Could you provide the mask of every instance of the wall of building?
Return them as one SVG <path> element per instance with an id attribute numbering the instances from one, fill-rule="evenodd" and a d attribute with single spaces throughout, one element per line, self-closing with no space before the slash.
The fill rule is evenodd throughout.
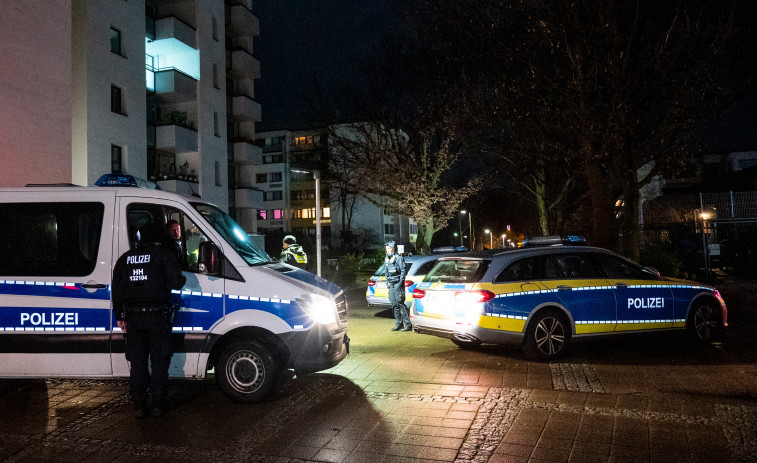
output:
<path id="1" fill-rule="evenodd" d="M 3 2 L 0 18 L 0 145 L 0 187 L 16 187 L 31 183 L 65 183 L 71 181 L 71 58 L 71 0 L 48 0 L 44 1 Z"/>

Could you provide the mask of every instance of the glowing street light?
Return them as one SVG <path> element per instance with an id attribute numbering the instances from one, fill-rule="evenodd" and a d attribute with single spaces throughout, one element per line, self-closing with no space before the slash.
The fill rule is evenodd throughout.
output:
<path id="1" fill-rule="evenodd" d="M 472 219 L 472 213 L 468 211 L 462 209 L 459 213 L 464 215 L 467 214 L 469 219 L 468 229 L 470 234 L 470 250 L 473 250 L 474 244 L 473 238 Z M 461 230 L 461 247 L 462 245 L 462 232 Z"/>
<path id="2" fill-rule="evenodd" d="M 501 236 L 502 240 L 502 247 L 504 248 L 506 247 L 505 242 L 506 234 L 502 234 Z"/>
<path id="3" fill-rule="evenodd" d="M 490 249 L 493 249 L 493 235 L 489 229 L 486 229 L 485 232 L 487 234 L 489 234 L 490 238 Z"/>

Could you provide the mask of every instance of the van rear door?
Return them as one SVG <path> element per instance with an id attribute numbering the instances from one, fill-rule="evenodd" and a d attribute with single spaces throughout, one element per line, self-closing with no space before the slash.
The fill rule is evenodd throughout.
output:
<path id="1" fill-rule="evenodd" d="M 112 244 L 115 192 L 106 190 L 91 191 L 56 188 L 16 190 L 6 195 L 0 205 L 0 225 L 3 235 L 0 245 L 0 377 L 108 376 L 112 373 L 109 350 L 112 315 L 109 289 L 111 274 Z"/>

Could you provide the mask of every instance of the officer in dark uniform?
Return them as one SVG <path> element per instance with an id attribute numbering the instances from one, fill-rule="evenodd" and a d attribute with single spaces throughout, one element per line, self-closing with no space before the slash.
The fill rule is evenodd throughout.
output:
<path id="1" fill-rule="evenodd" d="M 407 308 L 404 303 L 405 299 L 405 286 L 406 268 L 404 258 L 397 253 L 395 241 L 387 241 L 385 245 L 386 254 L 385 259 L 385 271 L 389 300 L 393 310 L 395 321 L 395 326 L 391 331 L 411 331 L 412 327 Z"/>
<path id="2" fill-rule="evenodd" d="M 168 392 L 168 370 L 172 353 L 171 336 L 172 320 L 171 289 L 181 289 L 187 279 L 182 274 L 176 259 L 171 252 L 160 246 L 164 239 L 164 231 L 156 224 L 148 224 L 139 229 L 139 242 L 136 249 L 128 251 L 119 258 L 114 269 L 112 285 L 113 309 L 119 326 L 126 334 L 126 357 L 131 363 L 130 394 L 133 401 L 135 417 L 142 418 L 148 414 L 148 390 L 152 397 L 152 414 L 158 417 L 167 411 L 166 397 Z M 148 367 L 148 357 L 152 370 L 152 376 Z"/>

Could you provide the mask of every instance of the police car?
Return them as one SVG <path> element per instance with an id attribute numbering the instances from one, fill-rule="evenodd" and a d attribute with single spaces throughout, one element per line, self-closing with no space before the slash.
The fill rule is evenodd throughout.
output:
<path id="1" fill-rule="evenodd" d="M 222 391 L 234 401 L 257 402 L 265 398 L 287 368 L 301 374 L 335 367 L 347 354 L 350 342 L 347 333 L 347 301 L 341 288 L 311 273 L 272 260 L 230 216 L 209 202 L 152 189 L 134 188 L 130 178 L 106 181 L 103 187 L 40 187 L 0 189 L 0 226 L 5 231 L 0 244 L 0 378 L 63 377 L 98 378 L 128 378 L 130 367 L 124 355 L 124 337 L 114 318 L 110 295 L 112 268 L 119 256 L 135 246 L 138 229 L 150 222 L 165 227 L 171 220 L 180 223 L 182 247 L 187 251 L 180 261 L 187 284 L 172 293 L 178 309 L 173 326 L 174 350 L 169 373 L 172 378 L 202 379 L 213 372 Z"/>
<path id="2" fill-rule="evenodd" d="M 461 347 L 477 346 L 483 343 L 520 343 L 525 353 L 533 359 L 552 360 L 565 354 L 572 339 L 606 334 L 680 329 L 688 329 L 697 340 L 706 341 L 714 340 L 727 324 L 727 308 L 716 288 L 694 282 L 663 277 L 653 269 L 646 268 L 608 250 L 586 246 L 583 237 L 539 237 L 526 242 L 527 247 L 486 254 L 470 254 L 441 258 L 414 291 L 413 324 L 416 332 L 450 339 Z"/>
<path id="3" fill-rule="evenodd" d="M 430 269 L 433 268 L 437 261 L 443 255 L 431 255 L 429 256 L 411 256 L 405 257 L 406 269 L 406 277 L 405 284 L 406 290 L 405 305 L 410 308 L 413 301 L 413 291 L 416 285 L 421 282 Z M 376 271 L 373 276 L 369 279 L 366 290 L 366 300 L 369 305 L 385 306 L 390 307 L 386 282 L 385 267 L 383 263 Z"/>

